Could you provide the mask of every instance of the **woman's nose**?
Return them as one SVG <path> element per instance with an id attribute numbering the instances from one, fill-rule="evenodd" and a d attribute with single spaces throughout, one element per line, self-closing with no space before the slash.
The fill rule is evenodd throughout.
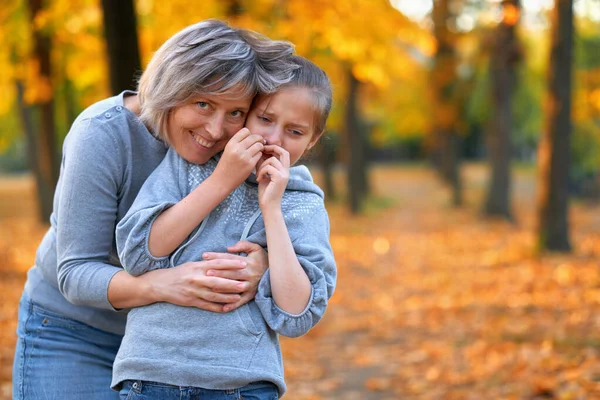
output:
<path id="1" fill-rule="evenodd" d="M 206 132 L 210 135 L 212 139 L 217 140 L 221 139 L 224 135 L 224 116 L 219 113 L 214 113 L 207 122 L 205 126 Z"/>

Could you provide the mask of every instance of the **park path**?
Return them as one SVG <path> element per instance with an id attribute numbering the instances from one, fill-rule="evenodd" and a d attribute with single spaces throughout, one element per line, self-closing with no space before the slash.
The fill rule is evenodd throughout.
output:
<path id="1" fill-rule="evenodd" d="M 351 217 L 341 203 L 330 203 L 331 239 L 339 269 L 338 287 L 323 321 L 304 338 L 282 340 L 289 400 L 352 399 L 600 399 L 600 271 L 600 206 L 580 203 L 573 207 L 575 253 L 569 256 L 554 255 L 539 257 L 533 251 L 534 173 L 520 172 L 515 183 L 516 224 L 482 220 L 479 211 L 487 174 L 481 166 L 469 166 L 465 171 L 466 206 L 458 211 L 449 206 L 449 194 L 426 167 L 409 167 L 377 166 L 369 177 L 375 196 L 362 217 Z M 17 302 L 24 278 L 44 229 L 26 212 L 32 187 L 26 182 L 0 179 L 0 199 L 6 199 L 8 215 L 0 216 L 0 362 L 1 400 L 8 397 Z M 338 175 L 338 188 L 344 179 Z"/>

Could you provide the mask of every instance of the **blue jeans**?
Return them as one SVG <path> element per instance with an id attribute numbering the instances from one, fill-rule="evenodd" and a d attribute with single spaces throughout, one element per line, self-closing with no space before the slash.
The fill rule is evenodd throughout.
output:
<path id="1" fill-rule="evenodd" d="M 241 388 L 229 390 L 212 390 L 190 387 L 179 387 L 152 382 L 140 381 L 125 381 L 120 392 L 120 396 L 121 400 L 278 400 L 278 391 L 275 385 L 269 382 L 260 382 L 252 383 Z"/>
<path id="2" fill-rule="evenodd" d="M 13 400 L 79 400 L 83 399 L 112 400 L 120 399 L 118 393 L 110 389 L 112 374 L 112 365 L 122 339 L 120 335 L 105 332 L 47 310 L 33 303 L 25 293 L 20 302 L 17 333 L 18 337 L 13 366 Z"/>

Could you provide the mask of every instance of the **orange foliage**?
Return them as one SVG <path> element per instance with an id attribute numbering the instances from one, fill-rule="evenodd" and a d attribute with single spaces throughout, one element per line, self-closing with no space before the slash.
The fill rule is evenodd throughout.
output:
<path id="1" fill-rule="evenodd" d="M 487 175 L 483 168 L 469 165 L 464 172 L 468 207 L 462 210 L 448 208 L 449 196 L 428 170 L 418 167 L 403 168 L 379 167 L 372 172 L 374 190 L 379 195 L 394 199 L 396 204 L 386 209 L 370 208 L 364 217 L 350 217 L 343 205 L 329 204 L 332 227 L 331 241 L 339 267 L 338 286 L 324 319 L 308 335 L 297 339 L 282 339 L 289 399 L 392 399 L 403 398 L 434 399 L 521 399 L 530 398 L 591 399 L 600 398 L 600 335 L 597 317 L 600 310 L 600 274 L 597 263 L 600 258 L 600 205 L 575 204 L 572 215 L 574 254 L 537 256 L 534 252 L 533 211 L 534 173 L 519 173 L 516 177 L 516 226 L 502 221 L 481 221 L 478 209 Z M 34 221 L 33 180 L 5 180 L 0 180 L 0 196 L 3 206 L 0 216 L 0 333 L 0 399 L 9 399 L 11 365 L 18 300 L 25 277 L 45 228 Z"/>

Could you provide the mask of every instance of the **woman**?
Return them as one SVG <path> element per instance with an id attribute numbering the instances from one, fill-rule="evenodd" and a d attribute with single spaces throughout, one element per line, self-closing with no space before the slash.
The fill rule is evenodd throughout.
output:
<path id="1" fill-rule="evenodd" d="M 258 246 L 243 241 L 227 249 L 233 253 L 248 253 L 246 258 L 230 254 L 213 255 L 209 261 L 186 263 L 175 268 L 153 271 L 139 277 L 131 277 L 121 269 L 116 253 L 114 235 L 116 225 L 128 210 L 143 182 L 164 157 L 167 143 L 157 138 L 169 126 L 171 110 L 189 101 L 198 92 L 210 94 L 210 100 L 197 104 L 199 112 L 209 106 L 211 111 L 201 126 L 177 126 L 186 140 L 206 153 L 206 160 L 222 150 L 228 139 L 241 129 L 255 93 L 269 93 L 288 81 L 295 66 L 288 57 L 292 52 L 291 44 L 272 41 L 253 32 L 229 27 L 220 21 L 210 20 L 190 26 L 170 38 L 153 57 L 140 80 L 138 93 L 126 92 L 95 104 L 83 112 L 74 123 L 64 143 L 61 173 L 55 195 L 51 226 L 38 249 L 35 266 L 29 271 L 19 310 L 18 338 L 13 373 L 13 399 L 118 399 L 118 393 L 110 391 L 111 367 L 124 332 L 126 312 L 118 310 L 160 302 L 166 302 L 218 312 L 229 311 L 253 298 L 259 280 L 266 267 L 266 256 Z M 242 150 L 239 154 L 241 163 L 249 163 Z"/>

